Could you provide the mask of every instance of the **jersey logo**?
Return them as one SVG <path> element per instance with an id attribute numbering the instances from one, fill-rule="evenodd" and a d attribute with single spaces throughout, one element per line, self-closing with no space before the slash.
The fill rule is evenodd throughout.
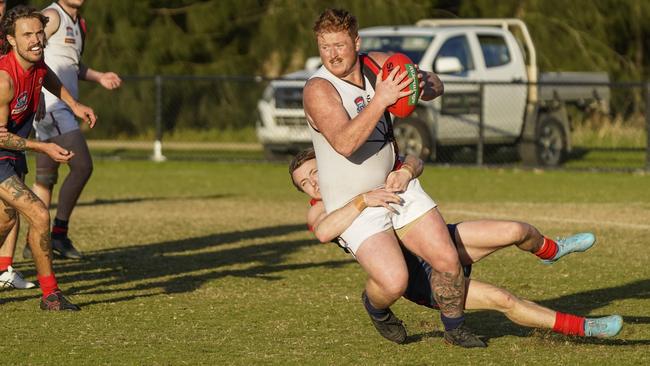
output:
<path id="1" fill-rule="evenodd" d="M 12 115 L 16 115 L 19 114 L 27 109 L 28 105 L 28 96 L 26 91 L 24 91 L 16 98 L 16 103 L 14 107 L 11 112 Z"/>
<path id="2" fill-rule="evenodd" d="M 65 43 L 70 44 L 76 44 L 76 39 L 74 38 L 75 36 L 73 28 L 69 26 L 67 26 L 66 29 L 66 35 L 64 41 Z"/>
<path id="3" fill-rule="evenodd" d="M 357 112 L 360 113 L 365 107 L 366 106 L 363 97 L 359 96 L 360 97 L 355 98 L 354 102 L 357 107 Z"/>

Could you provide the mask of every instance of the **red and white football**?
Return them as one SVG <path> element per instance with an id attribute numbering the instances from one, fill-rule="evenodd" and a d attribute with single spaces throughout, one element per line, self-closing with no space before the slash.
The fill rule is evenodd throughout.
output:
<path id="1" fill-rule="evenodd" d="M 408 73 L 407 78 L 412 78 L 413 80 L 409 85 L 402 90 L 403 91 L 413 90 L 413 93 L 397 100 L 396 103 L 387 108 L 388 111 L 397 117 L 404 118 L 410 115 L 415 109 L 417 105 L 420 93 L 419 86 L 419 80 L 417 76 L 417 70 L 414 62 L 407 56 L 401 53 L 395 53 L 387 59 L 382 67 L 382 80 L 385 80 L 388 75 L 394 68 L 399 67 L 398 74 L 405 71 Z"/>

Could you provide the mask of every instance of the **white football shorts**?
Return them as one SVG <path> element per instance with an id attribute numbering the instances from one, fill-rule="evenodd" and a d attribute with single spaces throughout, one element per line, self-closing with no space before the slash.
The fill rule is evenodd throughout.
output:
<path id="1" fill-rule="evenodd" d="M 79 129 L 79 125 L 72 111 L 65 109 L 60 109 L 46 113 L 43 119 L 38 121 L 34 120 L 33 124 L 36 134 L 36 138 L 40 141 L 46 141 L 53 137 L 59 136 L 71 131 Z"/>
<path id="2" fill-rule="evenodd" d="M 347 248 L 354 254 L 368 238 L 381 232 L 394 229 L 398 229 L 406 225 L 420 217 L 437 206 L 436 204 L 421 187 L 418 179 L 413 179 L 409 184 L 405 192 L 397 194 L 403 199 L 403 205 L 390 205 L 397 210 L 397 214 L 393 213 L 384 207 L 369 207 L 364 210 L 340 236 L 340 243 Z"/>

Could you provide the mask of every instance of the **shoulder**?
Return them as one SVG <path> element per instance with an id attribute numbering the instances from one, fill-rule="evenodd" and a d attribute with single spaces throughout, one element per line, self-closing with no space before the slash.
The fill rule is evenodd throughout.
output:
<path id="1" fill-rule="evenodd" d="M 313 99 L 317 100 L 328 96 L 335 95 L 339 95 L 335 88 L 330 81 L 319 77 L 314 77 L 307 81 L 304 88 L 303 93 L 305 101 L 309 101 Z"/>
<path id="2" fill-rule="evenodd" d="M 325 207 L 322 201 L 318 201 L 312 205 L 309 209 L 307 213 L 307 225 L 312 228 L 318 224 L 323 214 L 325 214 Z"/>
<path id="3" fill-rule="evenodd" d="M 13 98 L 13 81 L 11 76 L 4 70 L 0 69 L 0 101 L 5 102 Z"/>
<path id="4" fill-rule="evenodd" d="M 61 18 L 59 12 L 53 7 L 48 7 L 40 12 L 49 19 L 45 27 L 46 37 L 48 38 L 57 31 L 60 25 Z"/>

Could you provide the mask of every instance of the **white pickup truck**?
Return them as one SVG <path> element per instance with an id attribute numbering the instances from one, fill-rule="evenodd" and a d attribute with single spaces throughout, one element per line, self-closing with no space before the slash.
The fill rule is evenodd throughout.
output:
<path id="1" fill-rule="evenodd" d="M 607 109 L 609 99 L 608 76 L 603 73 L 538 73 L 535 50 L 526 25 L 518 19 L 424 19 L 411 26 L 389 26 L 360 29 L 361 51 L 401 52 L 409 56 L 422 70 L 436 72 L 445 84 L 445 94 L 433 101 L 420 103 L 415 111 L 407 118 L 394 120 L 394 132 L 401 152 L 418 155 L 425 160 L 435 160 L 440 149 L 472 146 L 478 147 L 480 163 L 483 151 L 503 146 L 517 146 L 525 164 L 552 166 L 560 164 L 571 149 L 571 131 L 565 106 L 568 102 L 584 105 L 597 103 L 602 109 Z M 305 70 L 292 73 L 270 83 L 258 105 L 257 135 L 269 158 L 284 153 L 291 153 L 311 143 L 302 105 L 302 90 L 306 80 L 320 65 L 317 58 L 309 58 Z M 568 85 L 552 84 L 558 82 L 572 84 Z"/>

